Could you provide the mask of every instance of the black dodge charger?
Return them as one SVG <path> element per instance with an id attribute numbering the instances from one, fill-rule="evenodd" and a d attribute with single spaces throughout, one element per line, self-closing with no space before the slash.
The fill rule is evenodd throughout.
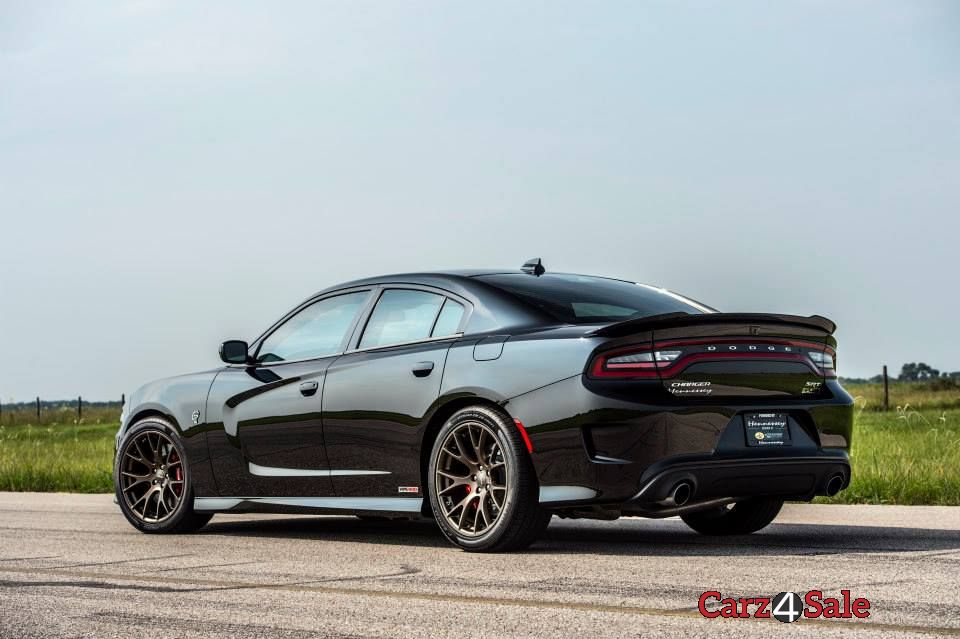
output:
<path id="1" fill-rule="evenodd" d="M 252 342 L 227 341 L 219 349 L 225 367 L 149 383 L 131 396 L 121 419 L 114 472 L 117 500 L 126 518 L 143 533 L 184 532 L 200 529 L 217 512 L 344 513 L 367 517 L 432 517 L 450 541 L 468 550 L 499 551 L 527 547 L 545 530 L 552 516 L 609 519 L 621 516 L 680 517 L 693 529 L 709 535 L 748 534 L 772 522 L 784 502 L 834 494 L 848 486 L 853 401 L 836 380 L 835 325 L 824 317 L 720 312 L 667 290 L 615 279 L 547 272 L 539 259 L 519 269 L 407 274 L 362 279 L 323 290 L 297 306 Z"/>

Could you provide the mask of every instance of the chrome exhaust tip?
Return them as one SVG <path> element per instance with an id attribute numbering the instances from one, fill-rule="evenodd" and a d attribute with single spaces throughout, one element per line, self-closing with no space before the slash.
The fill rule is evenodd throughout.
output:
<path id="1" fill-rule="evenodd" d="M 684 505 L 689 501 L 693 491 L 690 481 L 681 481 L 673 488 L 669 496 L 665 499 L 658 502 L 662 505 L 670 507 L 679 507 Z"/>
<path id="2" fill-rule="evenodd" d="M 844 475 L 841 472 L 831 476 L 827 482 L 825 491 L 827 496 L 833 496 L 840 492 L 843 487 L 845 479 Z"/>

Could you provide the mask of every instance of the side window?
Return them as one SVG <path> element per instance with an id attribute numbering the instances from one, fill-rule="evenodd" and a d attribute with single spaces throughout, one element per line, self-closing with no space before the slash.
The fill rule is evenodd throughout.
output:
<path id="1" fill-rule="evenodd" d="M 359 348 L 369 348 L 419 340 L 428 338 L 445 298 L 440 295 L 418 290 L 390 289 L 384 291 L 370 316 L 359 344 Z"/>
<path id="2" fill-rule="evenodd" d="M 464 309 L 463 305 L 448 298 L 444 303 L 431 333 L 431 337 L 440 337 L 455 334 L 459 326 L 464 313 Z"/>
<path id="3" fill-rule="evenodd" d="M 292 361 L 333 355 L 339 352 L 348 331 L 370 292 L 361 291 L 323 299 L 308 306 L 286 321 L 265 339 L 258 351 L 258 359 L 262 362 Z"/>

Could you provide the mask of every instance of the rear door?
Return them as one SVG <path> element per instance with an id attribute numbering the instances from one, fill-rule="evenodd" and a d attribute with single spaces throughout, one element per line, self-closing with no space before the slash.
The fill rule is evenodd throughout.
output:
<path id="1" fill-rule="evenodd" d="M 444 292 L 424 287 L 385 287 L 353 343 L 353 349 L 336 360 L 327 370 L 323 399 L 323 421 L 326 446 L 335 492 L 341 496 L 419 496 L 422 490 L 419 472 L 420 462 L 418 453 L 422 424 L 438 399 L 447 352 L 463 326 L 470 305 Z"/>

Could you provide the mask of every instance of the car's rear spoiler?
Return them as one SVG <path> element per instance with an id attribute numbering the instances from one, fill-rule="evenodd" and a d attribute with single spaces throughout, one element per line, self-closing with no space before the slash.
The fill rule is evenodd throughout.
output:
<path id="1" fill-rule="evenodd" d="M 610 337 L 620 337 L 641 331 L 684 326 L 723 323 L 769 324 L 790 325 L 818 329 L 831 335 L 836 329 L 836 324 L 827 318 L 817 315 L 807 317 L 781 314 L 746 313 L 716 313 L 690 314 L 678 312 L 628 320 L 608 325 L 592 331 L 591 335 Z"/>

